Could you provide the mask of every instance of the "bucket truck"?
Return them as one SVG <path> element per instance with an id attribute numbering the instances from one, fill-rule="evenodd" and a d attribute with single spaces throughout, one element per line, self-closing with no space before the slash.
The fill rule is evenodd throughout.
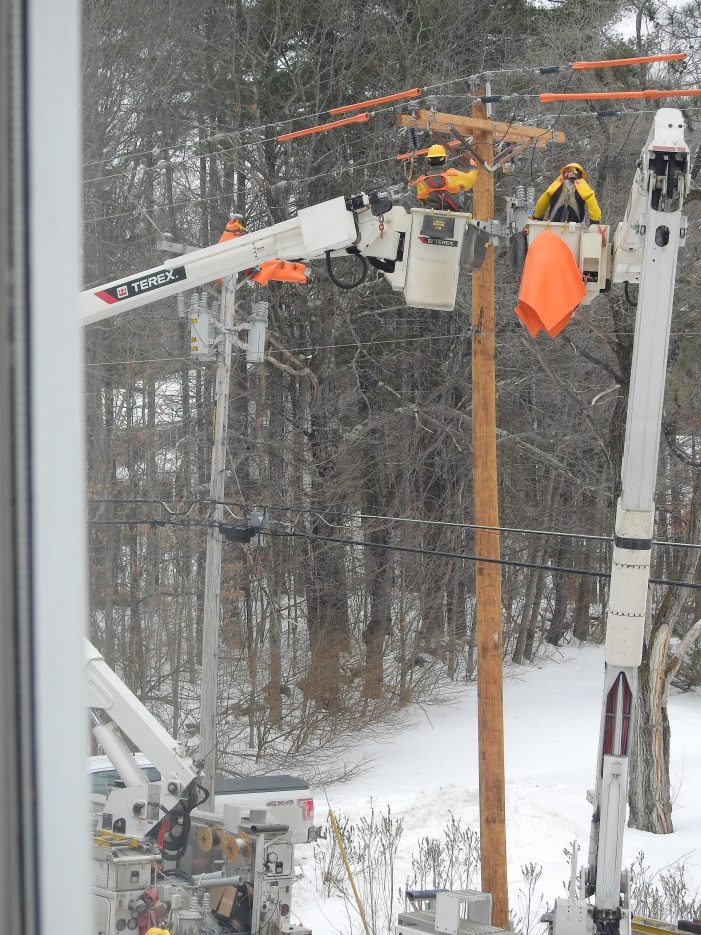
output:
<path id="1" fill-rule="evenodd" d="M 392 203 L 391 193 L 372 192 L 348 197 L 339 197 L 299 210 L 296 217 L 245 235 L 167 260 L 161 265 L 83 292 L 80 298 L 81 320 L 86 325 L 179 293 L 226 276 L 230 276 L 272 260 L 310 260 L 326 257 L 329 264 L 336 258 L 353 254 L 363 263 L 369 262 L 379 269 L 394 291 L 402 292 L 408 306 L 450 311 L 454 308 L 461 267 L 475 268 L 480 262 L 486 240 L 493 239 L 491 222 L 473 221 L 470 214 L 414 208 L 410 211 Z"/>
<path id="2" fill-rule="evenodd" d="M 595 784 L 587 796 L 593 807 L 587 867 L 578 868 L 578 846 L 574 848 L 568 897 L 555 899 L 552 911 L 543 916 L 551 935 L 631 935 L 631 919 L 627 875 L 623 868 L 622 844 L 626 818 L 630 749 L 638 679 L 644 639 L 655 508 L 654 499 L 677 257 L 686 235 L 686 220 L 682 214 L 683 200 L 690 187 L 690 157 L 684 134 L 684 121 L 681 111 L 666 107 L 656 113 L 651 131 L 640 155 L 624 219 L 617 228 L 611 245 L 594 227 L 590 234 L 579 224 L 556 225 L 536 222 L 531 238 L 547 227 L 569 246 L 587 282 L 587 303 L 611 280 L 615 283 L 639 283 L 634 343 L 623 460 L 621 493 L 617 508 L 606 633 L 604 685 Z M 418 891 L 406 893 L 412 910 L 400 914 L 396 935 L 493 935 L 498 931 L 490 926 L 491 910 L 483 894 L 470 891 L 445 892 Z"/>
<path id="3" fill-rule="evenodd" d="M 690 187 L 690 155 L 684 136 L 684 119 L 679 109 L 659 109 L 639 159 L 625 217 L 616 230 L 612 246 L 611 275 L 613 282 L 639 282 L 639 286 L 622 471 L 621 492 L 617 508 L 605 642 L 605 671 L 595 787 L 588 796 L 593 808 L 587 867 L 575 874 L 577 856 L 573 854 L 573 873 L 568 897 L 556 900 L 553 912 L 547 916 L 551 935 L 627 935 L 632 930 L 627 879 L 623 867 L 622 847 L 626 816 L 630 747 L 645 629 L 655 508 L 654 500 L 677 257 L 686 233 L 686 220 L 682 214 L 683 200 Z"/>
<path id="4" fill-rule="evenodd" d="M 87 644 L 87 672 L 93 732 L 121 778 L 121 785 L 110 790 L 96 820 L 93 861 L 98 935 L 115 935 L 127 928 L 145 928 L 163 920 L 183 935 L 235 930 L 278 935 L 294 928 L 296 935 L 305 935 L 309 930 L 289 922 L 295 845 L 300 839 L 298 802 L 284 792 L 262 809 L 224 805 L 223 818 L 197 811 L 209 793 L 200 784 L 200 765 L 164 729 L 113 672 L 93 645 Z M 475 222 L 466 214 L 396 207 L 387 193 L 338 198 L 300 210 L 294 219 L 165 261 L 161 266 L 83 292 L 80 298 L 82 324 L 87 325 L 273 260 L 308 260 L 325 256 L 331 280 L 334 258 L 352 254 L 380 270 L 395 291 L 402 291 L 408 305 L 447 310 L 454 308 L 460 268 L 478 265 L 488 238 L 487 225 Z M 133 759 L 124 734 L 162 774 L 159 782 L 150 782 Z M 313 801 L 303 799 L 303 840 L 314 840 Z M 260 346 L 262 337 L 259 330 L 248 338 Z"/>
<path id="5" fill-rule="evenodd" d="M 569 224 L 563 234 L 587 282 L 588 300 L 613 283 L 639 283 L 620 500 L 617 507 L 605 651 L 606 660 L 595 788 L 588 796 L 593 806 L 588 865 L 577 871 L 578 848 L 574 849 L 569 896 L 557 899 L 547 917 L 550 935 L 630 935 L 631 921 L 627 881 L 622 862 L 632 724 L 644 637 L 654 517 L 654 495 L 677 255 L 686 233 L 682 205 L 690 186 L 689 154 L 681 111 L 667 107 L 658 111 L 637 165 L 626 213 L 612 240 Z M 351 251 L 372 259 L 395 291 L 402 291 L 408 305 L 440 309 L 454 308 L 460 265 L 472 266 L 476 235 L 489 236 L 469 215 L 394 207 L 388 194 L 373 193 L 348 199 L 340 198 L 301 210 L 295 219 L 192 253 L 135 276 L 115 281 L 81 295 L 81 315 L 86 325 L 274 258 L 292 260 L 339 256 Z M 410 894 L 413 910 L 400 914 L 397 935 L 497 931 L 489 925 L 488 896 L 471 892 L 439 893 L 424 891 Z M 266 848 L 265 833 L 275 835 L 284 825 L 271 822 L 264 813 L 266 825 L 251 824 L 242 842 L 253 841 L 256 827 L 266 829 L 252 867 L 262 880 L 252 918 L 262 923 L 272 901 L 269 879 L 273 862 L 288 885 L 291 855 L 277 843 L 274 863 Z M 180 755 L 169 748 L 160 808 L 177 798 L 181 805 L 197 784 L 195 765 L 170 760 Z M 126 813 L 130 807 L 129 828 L 157 814 L 149 798 L 137 797 L 128 788 L 109 798 Z M 201 932 L 183 919 L 181 931 Z M 104 725 L 99 728 L 108 747 L 112 742 Z M 171 905 L 176 913 L 183 903 L 180 895 Z M 274 922 L 284 932 L 283 916 L 277 915 Z M 209 841 L 206 830 L 200 836 L 204 845 Z M 124 763 L 125 777 L 132 768 Z"/>
<path id="6" fill-rule="evenodd" d="M 86 640 L 86 669 L 89 708 L 94 722 L 93 733 L 121 777 L 121 784 L 110 790 L 93 817 L 93 887 L 95 935 L 114 935 L 127 929 L 146 930 L 158 921 L 184 935 L 232 931 L 256 931 L 263 935 L 282 935 L 290 926 L 295 843 L 316 838 L 311 799 L 296 800 L 294 792 L 271 789 L 266 805 L 252 806 L 244 796 L 228 796 L 220 815 L 197 811 L 209 795 L 200 782 L 200 764 L 189 755 L 186 747 L 179 745 L 110 668 L 98 651 Z M 161 781 L 151 782 L 139 768 L 125 742 L 125 736 L 159 769 Z M 296 925 L 295 935 L 309 935 L 309 929 Z"/>

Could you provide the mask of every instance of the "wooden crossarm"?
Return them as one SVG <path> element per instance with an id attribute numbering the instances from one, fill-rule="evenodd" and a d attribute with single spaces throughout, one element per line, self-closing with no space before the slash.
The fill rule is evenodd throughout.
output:
<path id="1" fill-rule="evenodd" d="M 421 109 L 417 111 L 415 117 L 404 113 L 397 116 L 397 124 L 401 126 L 415 127 L 419 129 L 429 129 L 444 133 L 456 131 L 464 135 L 472 135 L 475 130 L 483 130 L 490 131 L 498 138 L 519 144 L 535 142 L 536 147 L 543 148 L 552 142 L 564 143 L 566 138 L 564 132 L 516 124 L 510 125 L 506 122 L 489 119 L 482 119 L 469 116 L 430 111 Z"/>

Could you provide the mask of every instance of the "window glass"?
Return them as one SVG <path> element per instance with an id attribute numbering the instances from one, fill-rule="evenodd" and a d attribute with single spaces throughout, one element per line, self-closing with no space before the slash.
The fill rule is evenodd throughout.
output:
<path id="1" fill-rule="evenodd" d="M 91 773 L 91 787 L 94 794 L 107 795 L 110 788 L 114 786 L 115 782 L 119 778 L 116 769 L 104 769 Z"/>

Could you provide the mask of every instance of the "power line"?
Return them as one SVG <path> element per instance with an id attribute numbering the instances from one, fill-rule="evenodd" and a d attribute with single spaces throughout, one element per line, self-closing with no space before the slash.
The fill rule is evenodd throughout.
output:
<path id="1" fill-rule="evenodd" d="M 614 117 L 630 114 L 653 113 L 652 109 L 612 111 L 592 111 L 576 114 L 564 115 L 563 110 L 566 102 L 563 101 L 558 115 L 544 114 L 543 117 L 554 117 L 554 122 L 541 136 L 550 133 L 555 124 L 564 119 L 587 117 Z M 148 210 L 168 209 L 206 203 L 235 196 L 237 191 L 218 193 L 214 195 L 161 204 L 150 205 Z M 382 159 L 372 161 L 359 165 L 341 166 L 334 169 L 335 174 L 357 171 L 386 163 L 395 163 L 395 156 L 389 156 Z M 136 204 L 132 210 L 82 219 L 82 224 L 95 223 L 106 220 L 132 216 L 136 212 L 146 210 L 141 206 Z M 328 172 L 323 172 L 298 179 L 281 180 L 292 187 L 310 181 L 328 177 Z M 536 98 L 539 95 L 504 95 L 504 101 L 516 96 L 523 99 Z M 265 140 L 257 141 L 256 145 L 260 143 L 274 141 L 275 136 Z M 700 110 L 701 107 L 689 107 L 685 110 Z M 216 155 L 227 151 L 221 150 L 216 153 L 209 153 L 205 155 Z M 374 112 L 375 115 L 384 112 L 382 108 Z M 531 150 L 533 158 L 535 146 L 531 145 Z M 535 137 L 532 143 L 535 143 L 539 137 Z M 239 146 L 231 149 L 247 148 Z M 115 173 L 112 177 L 116 177 L 121 173 Z"/>
<path id="2" fill-rule="evenodd" d="M 553 530 L 500 526 L 491 526 L 469 523 L 450 521 L 354 512 L 352 518 L 377 520 L 388 522 L 435 526 L 450 528 L 479 530 L 533 536 L 557 537 L 598 541 L 609 544 L 613 542 L 613 536 L 580 532 L 568 532 Z M 159 504 L 173 516 L 183 516 L 190 512 L 195 505 L 214 506 L 216 502 L 208 498 L 187 501 L 182 505 L 187 506 L 186 513 L 170 510 L 165 501 L 157 498 L 97 498 L 87 501 L 91 504 Z M 316 508 L 263 504 L 256 504 L 257 510 L 288 512 L 311 515 L 339 515 L 340 509 Z M 662 547 L 696 549 L 701 549 L 701 543 L 678 542 L 653 539 L 653 544 Z M 228 508 L 248 509 L 248 506 L 241 501 L 215 501 Z M 338 528 L 353 528 L 344 523 L 326 523 Z M 126 521 L 101 521 L 119 524 Z"/>
<path id="3" fill-rule="evenodd" d="M 97 526 L 126 525 L 130 526 L 143 525 L 161 528 L 191 528 L 217 525 L 225 537 L 237 543 L 247 543 L 256 534 L 270 537 L 295 538 L 319 541 L 339 545 L 378 549 L 386 551 L 422 555 L 464 562 L 471 562 L 537 570 L 580 576 L 610 579 L 612 573 L 602 571 L 508 559 L 497 559 L 468 554 L 395 545 L 291 531 L 252 528 L 233 524 L 180 523 L 164 520 L 130 519 L 132 520 L 98 520 L 88 521 L 88 525 Z M 701 583 L 659 578 L 649 578 L 649 584 L 679 587 L 695 590 L 701 590 Z"/>
<path id="4" fill-rule="evenodd" d="M 493 564 L 583 576 L 610 579 L 611 572 L 594 571 L 563 566 L 542 564 L 515 560 L 490 558 L 474 555 L 436 550 L 429 550 L 420 548 L 369 542 L 364 540 L 352 540 L 339 537 L 320 536 L 311 533 L 288 532 L 269 530 L 261 530 L 262 535 L 302 538 L 353 546 L 447 558 L 459 561 L 468 561 L 485 564 Z M 654 584 L 683 587 L 695 590 L 701 590 L 701 583 L 687 582 L 665 579 L 650 578 L 649 583 Z"/>
<path id="5" fill-rule="evenodd" d="M 491 79 L 498 75 L 517 74 L 531 74 L 543 77 L 570 71 L 572 63 L 545 66 L 516 66 L 509 68 L 487 68 L 475 73 L 455 77 L 420 88 L 421 94 L 412 100 L 418 102 L 429 96 L 425 92 L 429 92 L 462 82 L 474 82 L 487 77 Z M 232 138 L 245 134 L 288 125 L 301 121 L 314 119 L 331 113 L 330 109 L 323 110 L 294 116 L 253 126 L 227 130 L 217 128 L 218 134 Z M 83 163 L 83 168 L 116 160 L 133 158 L 140 155 L 152 155 L 155 149 L 165 153 L 186 144 L 180 143 L 169 146 L 152 146 L 147 149 L 112 155 Z M 537 95 L 516 94 L 502 95 L 502 99 L 519 96 L 524 98 Z M 380 113 L 394 110 L 394 107 L 374 109 L 373 113 Z M 197 155 L 213 155 L 201 152 Z M 255 143 L 260 143 L 269 140 L 259 140 Z"/>

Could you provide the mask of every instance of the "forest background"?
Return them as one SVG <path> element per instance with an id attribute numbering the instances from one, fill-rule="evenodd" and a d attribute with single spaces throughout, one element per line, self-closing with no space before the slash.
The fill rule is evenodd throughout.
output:
<path id="1" fill-rule="evenodd" d="M 498 119 L 565 131 L 567 143 L 524 152 L 511 173 L 496 176 L 497 212 L 501 220 L 518 183 L 541 191 L 570 159 L 584 163 L 608 223 L 620 220 L 657 102 L 540 106 L 538 92 L 701 86 L 701 3 L 573 1 L 461 3 L 456 0 L 282 2 L 271 0 L 85 0 L 83 5 L 84 273 L 86 288 L 157 265 L 163 236 L 198 247 L 216 242 L 231 212 L 241 212 L 250 231 L 290 218 L 298 208 L 336 196 L 406 182 L 406 168 L 395 157 L 411 145 L 388 106 L 368 124 L 289 143 L 275 142 L 279 133 L 309 125 L 331 107 L 416 86 L 430 89 L 439 111 L 470 113 L 471 77 L 490 72 L 494 93 L 512 95 L 494 109 Z M 378 278 L 351 292 L 340 292 L 317 262 L 309 286 L 241 287 L 236 314 L 244 322 L 257 298 L 271 303 L 267 362 L 249 369 L 237 353 L 232 372 L 225 489 L 228 522 L 246 527 L 252 511 L 262 511 L 268 531 L 248 544 L 224 541 L 218 687 L 218 772 L 233 774 L 283 768 L 338 775 L 333 756 L 355 731 L 392 724 L 409 703 L 434 701 L 475 676 L 474 563 L 427 553 L 473 554 L 469 276 L 464 279 L 454 313 L 407 309 Z M 198 730 L 205 550 L 213 419 L 214 363 L 190 356 L 190 321 L 170 299 L 92 326 L 86 332 L 91 628 L 93 641 L 132 690 L 178 736 Z M 534 662 L 543 644 L 603 640 L 608 579 L 555 572 L 555 566 L 608 572 L 632 350 L 634 310 L 618 287 L 579 312 L 560 340 L 529 340 L 514 314 L 518 280 L 501 249 L 496 262 L 498 477 L 503 557 L 536 567 L 502 567 L 504 655 L 519 666 Z M 699 550 L 669 545 L 701 542 L 700 297 L 700 198 L 695 190 L 686 204 L 690 231 L 679 261 L 658 487 L 653 577 L 701 583 Z M 653 586 L 643 669 L 640 726 L 659 730 L 638 732 L 638 744 L 668 749 L 666 698 L 671 682 L 684 691 L 701 686 L 701 649 L 692 626 L 701 616 L 701 591 Z M 684 64 L 540 76 L 529 68 L 677 50 L 689 53 Z M 683 107 L 698 180 L 701 107 Z M 197 297 L 213 306 L 219 297 L 214 286 Z M 373 542 L 369 549 L 329 539 Z M 638 770 L 641 814 L 646 792 Z"/>

